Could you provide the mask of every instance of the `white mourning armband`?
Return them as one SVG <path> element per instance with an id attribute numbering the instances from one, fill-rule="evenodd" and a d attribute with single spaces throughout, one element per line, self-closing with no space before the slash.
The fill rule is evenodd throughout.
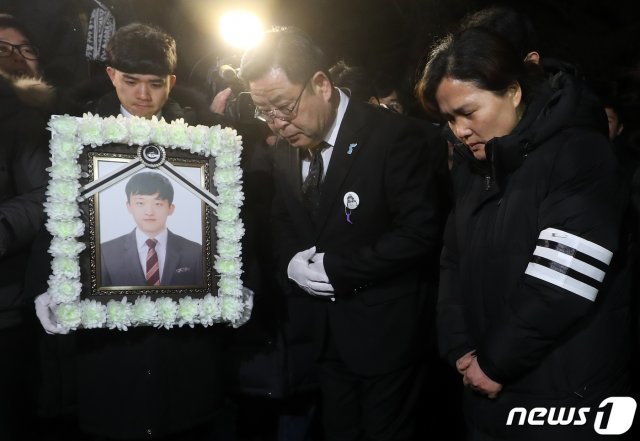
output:
<path id="1" fill-rule="evenodd" d="M 600 245 L 575 235 L 553 228 L 547 228 L 540 233 L 536 248 L 525 272 L 524 273 L 557 286 L 573 294 L 578 295 L 591 301 L 595 301 L 613 253 Z"/>

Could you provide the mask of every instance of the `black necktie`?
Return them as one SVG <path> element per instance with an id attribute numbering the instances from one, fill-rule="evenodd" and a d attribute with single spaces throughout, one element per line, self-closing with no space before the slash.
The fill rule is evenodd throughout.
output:
<path id="1" fill-rule="evenodd" d="M 322 149 L 326 143 L 322 143 L 311 151 L 311 159 L 308 174 L 303 183 L 302 188 L 303 200 L 304 204 L 311 214 L 315 215 L 319 204 L 323 171 Z"/>

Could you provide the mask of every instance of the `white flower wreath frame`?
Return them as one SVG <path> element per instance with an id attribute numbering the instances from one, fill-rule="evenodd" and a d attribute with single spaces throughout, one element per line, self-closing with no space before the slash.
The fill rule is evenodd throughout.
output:
<path id="1" fill-rule="evenodd" d="M 46 227 L 53 237 L 49 251 L 52 256 L 52 271 L 48 285 L 52 311 L 59 325 L 72 330 L 80 328 L 103 328 L 125 330 L 132 326 L 151 326 L 169 328 L 176 326 L 212 325 L 226 321 L 236 327 L 247 321 L 252 309 L 252 292 L 242 287 L 241 240 L 244 234 L 244 227 L 239 216 L 244 197 L 242 189 L 242 172 L 240 165 L 242 142 L 234 129 L 217 127 L 191 126 L 180 119 L 168 123 L 163 119 L 124 118 L 123 116 L 103 118 L 89 113 L 81 117 L 53 115 L 47 127 L 52 133 L 50 144 L 51 164 L 49 169 L 50 179 L 46 194 L 45 211 L 47 215 Z M 88 145 L 92 148 L 112 143 L 139 145 L 155 144 L 165 148 L 186 150 L 192 153 L 215 158 L 213 181 L 217 191 L 216 229 L 217 239 L 214 267 L 219 276 L 217 296 L 209 293 L 202 298 L 182 297 L 178 302 L 168 297 L 154 299 L 141 295 L 132 303 L 125 297 L 120 300 L 109 300 L 106 304 L 88 299 L 81 299 L 82 287 L 79 256 L 86 246 L 80 239 L 85 229 L 79 206 L 81 169 L 78 158 Z"/>

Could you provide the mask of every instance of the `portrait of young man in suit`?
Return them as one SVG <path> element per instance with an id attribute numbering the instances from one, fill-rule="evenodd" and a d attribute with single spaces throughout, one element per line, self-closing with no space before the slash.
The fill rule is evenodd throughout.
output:
<path id="1" fill-rule="evenodd" d="M 131 232 L 101 244 L 101 285 L 106 286 L 170 286 L 203 285 L 203 257 L 201 245 L 172 232 L 167 227 L 167 220 L 175 211 L 173 186 L 167 177 L 158 172 L 141 172 L 134 175 L 126 184 L 126 207 L 135 222 L 136 226 Z"/>
<path id="2" fill-rule="evenodd" d="M 258 46 L 244 53 L 239 74 L 248 84 L 256 109 L 256 116 L 265 121 L 278 138 L 273 150 L 276 187 L 272 213 L 274 246 L 282 287 L 289 296 L 299 296 L 313 302 L 315 323 L 305 324 L 313 329 L 323 402 L 324 433 L 327 440 L 413 440 L 416 404 L 424 375 L 425 357 L 432 320 L 430 312 L 436 293 L 426 276 L 428 259 L 438 252 L 438 226 L 436 209 L 431 197 L 428 163 L 429 154 L 425 127 L 414 120 L 382 108 L 351 100 L 344 92 L 334 87 L 323 52 L 302 31 L 287 28 L 267 33 Z"/>

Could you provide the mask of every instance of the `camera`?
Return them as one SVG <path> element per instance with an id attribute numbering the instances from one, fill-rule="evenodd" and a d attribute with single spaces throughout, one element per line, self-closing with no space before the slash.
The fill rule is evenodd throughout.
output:
<path id="1" fill-rule="evenodd" d="M 264 124 L 263 122 L 255 118 L 255 107 L 249 92 L 245 90 L 244 84 L 237 75 L 237 69 L 228 64 L 223 64 L 216 68 L 216 72 L 217 76 L 216 80 L 217 88 L 216 86 L 217 93 L 229 87 L 232 92 L 225 106 L 224 114 L 227 119 L 235 125 L 256 124 Z"/>

